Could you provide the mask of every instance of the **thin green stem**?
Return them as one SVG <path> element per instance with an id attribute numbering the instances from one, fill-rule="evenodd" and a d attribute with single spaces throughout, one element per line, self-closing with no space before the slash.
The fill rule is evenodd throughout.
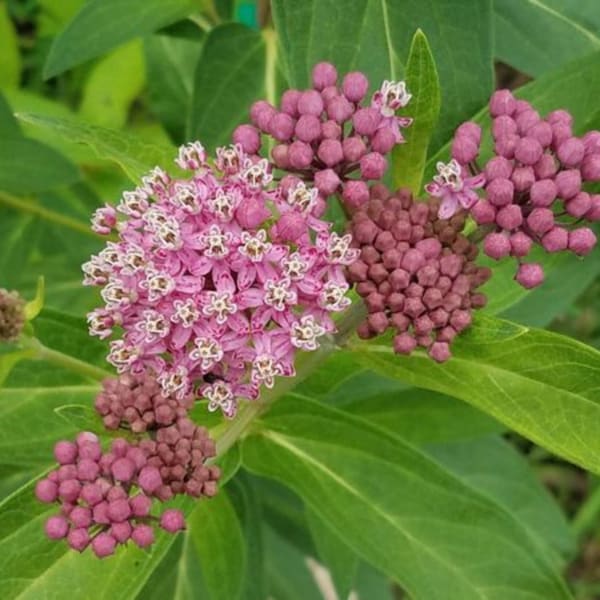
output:
<path id="1" fill-rule="evenodd" d="M 31 357 L 37 360 L 44 360 L 54 365 L 59 366 L 95 381 L 101 381 L 108 377 L 115 376 L 110 372 L 61 352 L 44 346 L 37 338 L 31 337 L 27 337 L 22 340 L 22 347 L 31 349 L 36 353 Z"/>
<path id="2" fill-rule="evenodd" d="M 578 539 L 582 538 L 593 528 L 598 527 L 600 512 L 600 485 L 598 485 L 576 514 L 573 519 L 571 526 L 573 532 Z"/>
<path id="3" fill-rule="evenodd" d="M 70 217 L 46 208 L 29 200 L 16 197 L 8 194 L 4 192 L 0 192 L 0 203 L 19 211 L 35 215 L 47 221 L 58 224 L 97 239 L 106 239 L 105 237 L 93 232 L 87 224 Z"/>

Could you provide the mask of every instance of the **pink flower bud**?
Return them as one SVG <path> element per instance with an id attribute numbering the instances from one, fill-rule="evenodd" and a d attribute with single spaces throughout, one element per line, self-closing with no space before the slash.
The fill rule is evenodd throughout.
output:
<path id="1" fill-rule="evenodd" d="M 327 105 L 327 114 L 329 118 L 341 124 L 346 121 L 352 116 L 354 109 L 351 103 L 343 96 L 337 96 L 330 100 Z"/>
<path id="2" fill-rule="evenodd" d="M 457 135 L 454 139 L 452 145 L 452 157 L 457 160 L 461 164 L 466 164 L 474 160 L 477 156 L 480 148 L 473 138 L 463 135 Z"/>
<path id="3" fill-rule="evenodd" d="M 55 540 L 61 539 L 65 537 L 68 533 L 69 527 L 67 520 L 62 516 L 55 515 L 48 518 L 45 523 L 45 531 L 48 538 Z"/>
<path id="4" fill-rule="evenodd" d="M 544 280 L 544 273 L 541 265 L 534 263 L 529 263 L 525 264 L 521 264 L 518 269 L 515 279 L 520 285 L 527 289 L 533 288 L 541 284 Z"/>
<path id="5" fill-rule="evenodd" d="M 568 248 L 576 254 L 581 256 L 589 254 L 593 249 L 596 244 L 597 240 L 596 236 L 592 230 L 586 227 L 573 230 L 569 234 Z"/>
<path id="6" fill-rule="evenodd" d="M 529 236 L 522 232 L 518 231 L 510 236 L 510 242 L 511 250 L 510 254 L 515 257 L 523 257 L 528 255 L 531 250 L 532 245 L 533 241 Z"/>
<path id="7" fill-rule="evenodd" d="M 532 109 L 521 112 L 517 115 L 515 119 L 519 135 L 525 136 L 530 129 L 540 121 L 540 117 L 538 112 Z"/>
<path id="8" fill-rule="evenodd" d="M 128 500 L 123 498 L 112 501 L 108 503 L 107 514 L 109 518 L 112 522 L 122 522 L 128 519 L 131 515 L 131 509 Z"/>
<path id="9" fill-rule="evenodd" d="M 281 99 L 281 110 L 286 113 L 293 117 L 298 117 L 298 112 L 297 106 L 298 104 L 298 100 L 301 94 L 301 92 L 295 89 L 289 89 L 284 92 Z"/>
<path id="10" fill-rule="evenodd" d="M 328 120 L 321 124 L 321 134 L 323 138 L 332 139 L 340 139 L 342 135 L 342 129 L 339 124 L 332 120 Z"/>
<path id="11" fill-rule="evenodd" d="M 265 220 L 271 216 L 270 211 L 265 207 L 263 202 L 255 198 L 250 197 L 243 200 L 236 210 L 235 215 L 240 225 L 246 229 L 254 229 L 259 227 Z"/>
<path id="12" fill-rule="evenodd" d="M 510 91 L 505 89 L 494 91 L 491 97 L 489 105 L 490 115 L 493 117 L 497 117 L 503 115 L 512 115 L 516 107 L 516 102 L 514 97 Z"/>
<path id="13" fill-rule="evenodd" d="M 592 201 L 590 195 L 586 192 L 582 191 L 572 198 L 566 202 L 565 208 L 569 214 L 577 218 L 583 217 L 590 209 L 592 205 Z"/>
<path id="14" fill-rule="evenodd" d="M 55 444 L 54 449 L 54 455 L 56 459 L 59 464 L 69 464 L 74 462 L 77 457 L 78 451 L 77 446 L 71 442 L 65 441 L 60 441 Z"/>
<path id="15" fill-rule="evenodd" d="M 515 204 L 510 204 L 512 205 L 505 206 L 499 210 L 496 216 L 496 221 L 501 228 L 508 230 L 512 230 L 521 226 L 523 219 L 521 208 Z"/>
<path id="16" fill-rule="evenodd" d="M 160 526 L 168 532 L 171 533 L 175 533 L 181 530 L 185 529 L 185 522 L 183 513 L 179 510 L 175 509 L 167 509 L 162 513 L 160 520 Z"/>
<path id="17" fill-rule="evenodd" d="M 367 185 L 364 181 L 356 180 L 349 180 L 344 183 L 342 196 L 348 206 L 352 208 L 358 208 L 368 202 L 369 198 L 369 190 Z"/>
<path id="18" fill-rule="evenodd" d="M 516 135 L 517 133 L 517 125 L 514 119 L 509 116 L 504 115 L 498 117 L 493 120 L 492 125 L 492 134 L 495 140 L 509 136 Z"/>
<path id="19" fill-rule="evenodd" d="M 260 136 L 259 133 L 255 127 L 245 124 L 247 125 L 241 125 L 236 128 L 233 133 L 233 140 L 235 144 L 239 144 L 246 153 L 251 154 L 255 154 L 259 151 L 261 144 Z"/>
<path id="20" fill-rule="evenodd" d="M 448 343 L 439 341 L 432 344 L 428 352 L 429 356 L 434 360 L 439 363 L 447 361 L 451 356 L 450 347 Z"/>
<path id="21" fill-rule="evenodd" d="M 300 238 L 307 229 L 306 220 L 302 215 L 295 211 L 291 211 L 282 215 L 276 223 L 276 236 L 286 242 L 295 242 Z"/>
<path id="22" fill-rule="evenodd" d="M 334 86 L 328 86 L 322 90 L 321 95 L 326 107 L 330 100 L 340 95 L 337 87 L 333 85 Z"/>
<path id="23" fill-rule="evenodd" d="M 287 141 L 292 137 L 295 127 L 294 119 L 286 113 L 282 112 L 274 115 L 269 124 L 269 133 L 277 140 L 282 142 Z"/>
<path id="24" fill-rule="evenodd" d="M 370 220 L 360 222 L 353 227 L 353 236 L 359 244 L 372 244 L 376 236 L 379 231 L 378 227 Z"/>
<path id="25" fill-rule="evenodd" d="M 103 500 L 103 493 L 101 488 L 98 484 L 94 483 L 86 483 L 83 487 L 80 493 L 80 498 L 84 501 L 90 506 L 94 506 Z"/>
<path id="26" fill-rule="evenodd" d="M 494 223 L 496 215 L 496 210 L 493 205 L 489 202 L 484 200 L 479 200 L 470 210 L 472 216 L 478 225 L 482 225 Z"/>
<path id="27" fill-rule="evenodd" d="M 557 151 L 557 155 L 562 164 L 566 167 L 576 167 L 582 160 L 584 155 L 585 149 L 584 143 L 577 138 L 571 137 L 562 142 L 558 147 Z"/>
<path id="28" fill-rule="evenodd" d="M 534 167 L 534 171 L 535 175 L 538 179 L 546 179 L 554 177 L 558 169 L 558 166 L 554 158 L 551 154 L 543 154 L 539 161 L 538 161 Z"/>
<path id="29" fill-rule="evenodd" d="M 295 141 L 289 146 L 288 153 L 289 162 L 291 166 L 296 169 L 305 169 L 309 167 L 314 157 L 312 149 L 309 145 L 301 141 Z"/>
<path id="30" fill-rule="evenodd" d="M 90 540 L 89 531 L 85 528 L 80 528 L 78 529 L 72 529 L 67 536 L 67 540 L 70 547 L 74 550 L 81 552 L 89 545 Z"/>
<path id="31" fill-rule="evenodd" d="M 532 106 L 529 102 L 525 100 L 519 99 L 520 100 L 516 100 L 515 107 L 515 115 L 517 115 L 523 112 L 527 111 L 532 110 Z"/>
<path id="32" fill-rule="evenodd" d="M 486 181 L 489 182 L 497 178 L 509 179 L 512 173 L 513 165 L 511 161 L 501 156 L 496 156 L 489 160 L 485 168 Z"/>
<path id="33" fill-rule="evenodd" d="M 600 181 L 600 154 L 590 154 L 584 158 L 581 167 L 581 174 L 583 178 L 587 181 L 594 181 L 592 182 Z"/>
<path id="34" fill-rule="evenodd" d="M 365 155 L 360 159 L 360 168 L 361 174 L 364 179 L 376 180 L 381 179 L 387 167 L 387 161 L 380 153 L 372 152 Z"/>
<path id="35" fill-rule="evenodd" d="M 374 135 L 371 142 L 372 149 L 377 152 L 384 154 L 386 154 L 391 151 L 396 144 L 396 137 L 392 130 L 384 127 L 377 130 Z"/>
<path id="36" fill-rule="evenodd" d="M 456 130 L 454 138 L 461 136 L 471 138 L 478 147 L 481 141 L 481 127 L 477 124 L 471 121 L 466 121 L 461 124 Z"/>
<path id="37" fill-rule="evenodd" d="M 510 254 L 511 246 L 509 239 L 504 235 L 500 233 L 489 233 L 484 240 L 484 251 L 487 256 L 496 260 L 499 260 Z"/>
<path id="38" fill-rule="evenodd" d="M 560 122 L 552 125 L 553 137 L 552 145 L 556 149 L 565 141 L 573 136 L 571 126 Z"/>
<path id="39" fill-rule="evenodd" d="M 594 222 L 596 221 L 600 221 L 600 195 L 596 194 L 591 196 L 591 205 L 590 210 L 586 213 L 585 218 L 590 221 Z"/>
<path id="40" fill-rule="evenodd" d="M 327 196 L 333 194 L 339 186 L 341 182 L 340 178 L 334 170 L 330 169 L 325 169 L 315 173 L 314 181 L 317 188 L 321 193 Z"/>
<path id="41" fill-rule="evenodd" d="M 567 249 L 569 238 L 569 232 L 565 229 L 561 227 L 554 227 L 544 235 L 542 239 L 542 245 L 547 252 L 553 253 L 562 251 Z"/>
<path id="42" fill-rule="evenodd" d="M 113 523 L 110 529 L 110 534 L 114 537 L 117 542 L 122 544 L 126 543 L 129 539 L 131 535 L 132 531 L 132 527 L 130 523 L 126 521 L 123 522 Z"/>
<path id="43" fill-rule="evenodd" d="M 600 153 L 600 131 L 593 130 L 588 132 L 582 137 L 582 141 L 584 144 L 586 154 L 595 154 Z"/>
<path id="44" fill-rule="evenodd" d="M 320 91 L 329 86 L 334 86 L 336 83 L 338 74 L 334 65 L 328 62 L 320 62 L 313 67 L 312 74 L 312 83 L 314 88 Z"/>
<path id="45" fill-rule="evenodd" d="M 544 208 L 534 208 L 528 216 L 527 219 L 527 224 L 534 233 L 541 235 L 551 230 L 554 226 L 554 214 L 550 209 Z"/>
<path id="46" fill-rule="evenodd" d="M 527 137 L 533 138 L 537 140 L 543 148 L 547 148 L 551 145 L 553 138 L 553 133 L 552 126 L 545 121 L 540 121 L 528 130 Z"/>
<path id="47" fill-rule="evenodd" d="M 295 134 L 299 140 L 309 143 L 318 139 L 321 135 L 321 122 L 315 115 L 305 114 L 300 117 L 295 126 Z"/>
<path id="48" fill-rule="evenodd" d="M 114 537 L 107 533 L 99 533 L 92 541 L 92 549 L 98 558 L 103 558 L 109 556 L 113 554 L 117 543 Z"/>
<path id="49" fill-rule="evenodd" d="M 518 135 L 514 134 L 510 134 L 497 138 L 494 147 L 495 152 L 500 156 L 502 156 L 508 159 L 512 159 L 514 156 L 514 152 L 517 143 L 520 139 Z"/>
<path id="50" fill-rule="evenodd" d="M 558 196 L 566 200 L 567 200 L 575 196 L 581 190 L 581 175 L 579 170 L 574 169 L 559 172 L 555 178 L 555 182 L 557 189 Z"/>
<path id="51" fill-rule="evenodd" d="M 514 195 L 514 186 L 511 180 L 502 178 L 498 178 L 491 181 L 486 188 L 487 197 L 490 202 L 496 206 L 500 207 L 512 203 Z"/>
<path id="52" fill-rule="evenodd" d="M 267 132 L 271 119 L 277 113 L 276 109 L 272 105 L 265 101 L 261 100 L 254 103 L 251 108 L 250 113 L 252 122 L 262 131 Z"/>
<path id="53" fill-rule="evenodd" d="M 555 201 L 557 194 L 557 189 L 553 179 L 542 179 L 534 182 L 530 189 L 530 200 L 533 205 L 539 207 L 549 207 Z"/>
<path id="54" fill-rule="evenodd" d="M 543 152 L 541 144 L 534 138 L 529 137 L 525 137 L 520 139 L 515 148 L 514 156 L 516 160 L 520 161 L 524 165 L 535 165 L 541 157 Z"/>
<path id="55" fill-rule="evenodd" d="M 323 100 L 319 92 L 315 90 L 307 90 L 309 91 L 302 92 L 298 99 L 297 107 L 299 114 L 304 115 L 308 114 L 318 116 L 322 113 L 324 107 Z"/>
<path id="56" fill-rule="evenodd" d="M 344 77 L 342 87 L 343 93 L 348 100 L 352 102 L 357 103 L 363 99 L 367 92 L 369 84 L 368 80 L 364 74 L 358 71 L 349 73 Z"/>
<path id="57" fill-rule="evenodd" d="M 286 144 L 279 144 L 274 146 L 271 152 L 272 158 L 276 166 L 282 169 L 287 169 L 290 167 L 289 158 L 289 146 Z"/>
<path id="58" fill-rule="evenodd" d="M 318 149 L 317 154 L 320 160 L 329 167 L 333 167 L 343 161 L 344 155 L 343 153 L 342 144 L 337 140 L 326 139 L 321 142 Z"/>
<path id="59" fill-rule="evenodd" d="M 532 167 L 528 166 L 523 167 L 516 167 L 513 172 L 511 179 L 514 185 L 514 189 L 519 192 L 527 191 L 532 185 L 535 181 L 535 175 Z"/>
<path id="60" fill-rule="evenodd" d="M 370 107 L 368 108 L 359 108 L 354 115 L 352 120 L 355 131 L 360 135 L 370 136 L 374 134 L 381 121 L 382 116 L 379 110 Z"/>
<path id="61" fill-rule="evenodd" d="M 77 501 L 81 488 L 80 482 L 75 479 L 70 479 L 61 482 L 59 486 L 58 491 L 59 496 L 64 502 L 68 502 L 73 503 Z"/>
<path id="62" fill-rule="evenodd" d="M 365 154 L 367 150 L 366 146 L 361 137 L 355 136 L 354 136 L 343 139 L 342 146 L 344 157 L 348 162 L 357 162 Z"/>
<path id="63" fill-rule="evenodd" d="M 92 514 L 90 509 L 81 506 L 77 506 L 69 513 L 69 518 L 74 526 L 77 528 L 86 528 L 92 525 Z"/>
<path id="64" fill-rule="evenodd" d="M 151 526 L 143 524 L 135 526 L 131 535 L 131 538 L 137 546 L 141 548 L 145 548 L 151 545 L 154 541 L 154 532 Z"/>
<path id="65" fill-rule="evenodd" d="M 546 120 L 552 125 L 559 123 L 564 124 L 571 126 L 573 121 L 571 114 L 565 110 L 560 109 L 551 112 L 547 115 Z"/>
<path id="66" fill-rule="evenodd" d="M 130 459 L 126 458 L 120 458 L 115 460 L 111 466 L 111 472 L 115 480 L 125 482 L 127 483 L 131 481 L 135 473 L 136 469 L 135 464 Z"/>
<path id="67" fill-rule="evenodd" d="M 402 354 L 407 355 L 411 354 L 416 347 L 417 343 L 415 339 L 411 334 L 407 333 L 403 333 L 394 337 L 393 344 L 394 351 L 398 354 Z"/>
<path id="68" fill-rule="evenodd" d="M 56 483 L 51 481 L 48 479 L 43 479 L 38 481 L 35 488 L 35 494 L 38 499 L 42 502 L 47 503 L 52 503 L 57 499 L 58 495 L 58 487 Z"/>
<path id="69" fill-rule="evenodd" d="M 141 470 L 138 476 L 138 485 L 143 491 L 149 494 L 153 494 L 163 483 L 159 470 L 155 467 L 151 466 L 147 466 Z"/>

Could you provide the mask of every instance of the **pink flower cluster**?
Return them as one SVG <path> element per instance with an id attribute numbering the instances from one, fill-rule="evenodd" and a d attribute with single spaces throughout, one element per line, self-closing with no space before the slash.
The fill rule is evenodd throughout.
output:
<path id="1" fill-rule="evenodd" d="M 150 465 L 143 449 L 119 438 L 113 441 L 111 452 L 103 453 L 97 437 L 88 431 L 78 435 L 76 442 L 60 441 L 55 445 L 54 454 L 60 466 L 38 482 L 35 491 L 37 498 L 43 503 L 60 503 L 60 513 L 47 518 L 45 529 L 48 538 L 55 540 L 66 539 L 70 547 L 82 553 L 90 544 L 94 553 L 101 558 L 112 555 L 118 545 L 132 541 L 142 549 L 154 542 L 154 530 L 152 524 L 156 521 L 164 530 L 174 533 L 185 527 L 183 514 L 179 510 L 166 509 L 159 518 L 151 515 L 152 499 L 158 488 L 156 481 L 162 481 L 158 468 Z"/>
<path id="2" fill-rule="evenodd" d="M 527 101 L 515 99 L 509 90 L 499 90 L 493 94 L 489 104 L 495 153 L 480 173 L 477 163 L 481 140 L 481 129 L 475 123 L 467 122 L 458 127 L 452 146 L 452 160 L 447 166 L 439 162 L 436 180 L 426 188 L 429 193 L 443 199 L 439 215 L 448 217 L 461 207 L 469 210 L 477 223 L 488 230 L 483 247 L 485 253 L 496 261 L 511 255 L 519 264 L 515 279 L 526 288 L 532 288 L 542 283 L 544 278 L 543 267 L 538 263 L 523 262 L 536 243 L 550 253 L 569 250 L 578 255 L 587 255 L 596 244 L 596 236 L 590 228 L 580 224 L 600 220 L 600 195 L 586 192 L 584 183 L 600 181 L 600 131 L 590 131 L 580 138 L 573 135 L 571 115 L 567 111 L 557 110 L 543 118 Z M 483 187 L 485 197 L 480 200 L 475 190 Z"/>
<path id="3" fill-rule="evenodd" d="M 386 81 L 372 97 L 369 105 L 363 105 L 370 85 L 366 76 L 359 71 L 346 74 L 338 88 L 338 73 L 332 64 L 323 62 L 316 65 L 312 73 L 312 89 L 302 91 L 291 88 L 283 93 L 279 109 L 264 101 L 256 102 L 251 109 L 252 125 L 241 125 L 234 132 L 234 141 L 250 154 L 257 154 L 261 147 L 261 133 L 273 138 L 276 143 L 271 152 L 272 159 L 276 167 L 312 182 L 324 198 L 338 191 L 349 208 L 356 208 L 368 201 L 369 195 L 367 181 L 381 179 L 387 167 L 386 156 L 395 145 L 404 141 L 401 129 L 410 125 L 413 119 L 397 116 L 395 112 L 407 105 L 411 97 L 403 82 Z"/>
<path id="4" fill-rule="evenodd" d="M 112 341 L 108 360 L 121 372 L 153 371 L 165 395 L 183 399 L 192 392 L 209 399 L 209 410 L 221 409 L 228 418 L 235 414 L 239 398 L 256 399 L 261 385 L 272 388 L 276 376 L 294 376 L 294 354 L 297 349 L 316 350 L 319 337 L 335 329 L 331 314 L 345 309 L 351 302 L 345 295 L 349 288 L 342 271 L 355 260 L 357 252 L 350 248 L 350 236 L 339 236 L 330 230 L 330 224 L 319 219 L 318 191 L 299 180 L 288 186 L 275 186 L 266 160 L 248 156 L 239 144 L 217 150 L 215 166 L 209 164 L 203 147 L 197 142 L 181 147 L 176 164 L 192 173 L 188 179 L 173 179 L 158 167 L 143 179 L 143 186 L 125 194 L 116 209 L 108 206 L 97 211 L 93 219 L 93 229 L 104 234 L 116 229 L 119 241 L 107 243 L 106 248 L 84 265 L 85 284 L 101 286 L 105 306 L 89 314 L 90 333 L 105 339 L 118 331 L 123 335 Z"/>

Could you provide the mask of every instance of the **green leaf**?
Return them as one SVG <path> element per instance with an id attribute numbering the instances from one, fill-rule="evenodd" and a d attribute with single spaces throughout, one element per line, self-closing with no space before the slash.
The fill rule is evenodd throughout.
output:
<path id="1" fill-rule="evenodd" d="M 176 21 L 192 12 L 195 2 L 191 0 L 130 0 L 125 4 L 120 0 L 89 0 L 55 40 L 48 55 L 43 73 L 46 79 L 55 76 L 72 67 L 104 53 L 119 45 L 136 37 L 144 35 Z"/>
<path id="2" fill-rule="evenodd" d="M 521 71 L 533 76 L 538 76 L 562 64 L 599 49 L 600 45 L 600 36 L 597 27 L 590 26 L 590 15 L 586 14 L 584 0 L 503 0 L 494 3 L 495 41 L 495 53 L 496 57 Z M 592 0 L 590 14 L 597 13 L 597 4 Z M 533 22 L 536 27 L 529 27 Z"/>
<path id="3" fill-rule="evenodd" d="M 196 67 L 193 92 L 188 125 L 188 139 L 199 139 L 207 148 L 213 149 L 228 142 L 235 127 L 247 119 L 252 102 L 265 95 L 266 44 L 264 36 L 257 32 L 239 24 L 227 24 L 215 28 L 208 34 Z"/>
<path id="4" fill-rule="evenodd" d="M 406 132 L 406 142 L 396 146 L 393 152 L 393 179 L 394 189 L 401 187 L 409 187 L 415 195 L 420 193 L 429 144 L 433 132 L 439 116 L 441 101 L 439 80 L 434 59 L 426 37 L 419 28 L 413 37 L 406 67 L 406 80 L 408 89 L 412 95 L 411 101 L 403 112 L 403 116 L 412 117 L 414 122 Z"/>
<path id="5" fill-rule="evenodd" d="M 472 327 L 455 341 L 452 348 L 453 357 L 444 364 L 436 364 L 422 352 L 409 357 L 402 357 L 393 353 L 391 346 L 375 344 L 356 344 L 356 357 L 368 367 L 417 386 L 448 394 L 474 405 L 545 448 L 589 470 L 600 472 L 600 408 L 596 382 L 600 372 L 600 352 L 572 339 L 546 331 L 527 328 L 510 322 L 479 315 Z"/>
<path id="6" fill-rule="evenodd" d="M 38 279 L 35 297 L 25 305 L 24 311 L 26 320 L 30 321 L 36 318 L 39 314 L 44 306 L 45 290 L 45 281 L 43 276 L 39 276 Z"/>
<path id="7" fill-rule="evenodd" d="M 80 177 L 79 173 L 75 166 L 54 150 L 36 141 L 24 138 L 10 138 L 2 140 L 0 147 L 0 190 L 21 194 L 33 193 L 72 183 Z"/>
<path id="8" fill-rule="evenodd" d="M 264 428 L 244 440 L 242 451 L 244 464 L 253 471 L 285 483 L 301 495 L 309 507 L 331 526 L 355 552 L 398 581 L 413 599 L 480 600 L 571 598 L 564 583 L 547 559 L 538 544 L 506 510 L 459 480 L 415 449 L 367 422 L 307 400 L 288 396 L 273 408 L 263 421 Z"/>
<path id="9" fill-rule="evenodd" d="M 339 598 L 347 598 L 353 586 L 359 562 L 358 556 L 349 548 L 335 531 L 329 527 L 328 523 L 309 508 L 306 512 L 307 520 L 320 560 L 329 571 Z"/>
<path id="10" fill-rule="evenodd" d="M 99 157 L 117 163 L 134 183 L 138 183 L 142 176 L 158 165 L 167 169 L 177 155 L 172 147 L 162 147 L 139 139 L 125 133 L 72 120 L 25 113 L 20 113 L 16 116 L 23 121 L 50 130 L 56 134 L 72 142 L 85 144 L 91 147 Z"/>
<path id="11" fill-rule="evenodd" d="M 246 549 L 241 525 L 234 509 L 225 491 L 221 489 L 218 495 L 208 501 L 199 501 L 187 521 L 190 541 L 194 546 L 199 558 L 208 595 L 209 600 L 236 600 L 240 595 L 246 571 Z"/>
<path id="12" fill-rule="evenodd" d="M 19 138 L 23 136 L 16 120 L 13 115 L 13 111 L 3 95 L 0 92 L 0 135 L 3 138 Z"/>
<path id="13" fill-rule="evenodd" d="M 33 350 L 10 350 L 0 352 L 0 386 L 4 383 L 14 366 L 19 362 L 33 355 Z"/>
<path id="14" fill-rule="evenodd" d="M 576 549 L 574 536 L 560 508 L 540 482 L 522 456 L 510 444 L 496 436 L 427 446 L 425 451 L 438 460 L 453 473 L 469 485 L 487 495 L 514 515 L 532 534 L 536 535 L 559 567 L 563 567 L 566 560 L 574 555 Z"/>
<path id="15" fill-rule="evenodd" d="M 3 1 L 0 5 L 0 89 L 7 87 L 17 87 L 20 81 L 21 69 L 21 60 L 18 37 L 8 12 L 8 5 Z"/>
<path id="16" fill-rule="evenodd" d="M 126 124 L 129 111 L 132 104 L 141 92 L 145 83 L 145 67 L 141 40 L 135 40 L 113 51 L 96 64 L 90 72 L 83 89 L 83 95 L 80 107 L 80 115 L 86 121 L 95 125 L 120 129 Z"/>
<path id="17" fill-rule="evenodd" d="M 504 427 L 485 413 L 449 396 L 425 390 L 411 388 L 402 391 L 376 392 L 342 407 L 345 411 L 368 420 L 395 433 L 407 442 L 418 445 L 437 442 L 456 441 L 478 437 L 503 431 Z"/>
<path id="18" fill-rule="evenodd" d="M 92 407 L 91 402 L 87 405 L 77 404 L 67 404 L 59 406 L 54 409 L 55 414 L 74 427 L 76 431 L 89 431 L 103 437 L 110 434 L 105 428 L 98 414 Z M 90 394 L 90 400 L 96 394 Z M 94 391 L 97 392 L 99 388 L 95 388 Z"/>
<path id="19" fill-rule="evenodd" d="M 156 35 L 147 37 L 144 41 L 144 48 L 147 67 L 147 79 L 150 108 L 159 119 L 176 143 L 184 143 L 187 117 L 190 111 L 192 96 L 195 70 L 201 52 L 204 34 L 198 30 L 195 40 L 181 39 L 165 35 Z"/>

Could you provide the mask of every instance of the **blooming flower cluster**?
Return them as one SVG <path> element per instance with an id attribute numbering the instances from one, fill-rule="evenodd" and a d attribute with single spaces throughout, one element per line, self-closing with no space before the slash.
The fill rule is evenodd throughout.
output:
<path id="1" fill-rule="evenodd" d="M 59 513 L 48 518 L 45 524 L 45 530 L 48 537 L 54 540 L 66 539 L 70 547 L 82 553 L 90 544 L 94 553 L 101 558 L 111 555 L 119 544 L 125 544 L 130 540 L 143 549 L 154 542 L 154 529 L 152 525 L 156 521 L 165 530 L 174 533 L 185 527 L 182 511 L 167 508 L 160 517 L 152 516 L 152 496 L 156 495 L 162 484 L 162 479 L 158 468 L 150 463 L 143 447 L 130 444 L 122 438 L 113 440 L 111 451 L 103 453 L 97 436 L 86 431 L 78 435 L 76 442 L 60 441 L 55 445 L 54 454 L 60 466 L 38 482 L 35 491 L 37 498 L 44 503 L 58 503 L 61 507 Z"/>
<path id="2" fill-rule="evenodd" d="M 438 219 L 440 201 L 414 202 L 410 190 L 399 190 L 394 196 L 381 184 L 372 187 L 370 203 L 354 214 L 351 224 L 354 243 L 360 250 L 360 259 L 348 268 L 348 279 L 357 283 L 356 290 L 364 299 L 369 314 L 365 322 L 358 328 L 359 337 L 368 338 L 381 334 L 390 329 L 395 332 L 393 347 L 398 354 L 409 354 L 418 346 L 425 348 L 434 360 L 442 362 L 450 358 L 450 344 L 455 336 L 471 324 L 471 310 L 485 305 L 486 297 L 475 290 L 491 276 L 490 269 L 478 267 L 474 262 L 479 250 L 461 232 L 465 223 L 464 213 L 455 215 L 451 220 Z"/>
<path id="3" fill-rule="evenodd" d="M 429 193 L 441 199 L 440 216 L 448 218 L 461 207 L 470 210 L 475 221 L 489 230 L 484 242 L 483 251 L 492 258 L 498 260 L 511 255 L 519 264 L 515 279 L 526 288 L 533 288 L 543 282 L 544 274 L 541 264 L 523 262 L 536 243 L 551 253 L 569 250 L 578 255 L 587 255 L 596 244 L 596 236 L 590 228 L 580 224 L 600 220 L 600 195 L 588 193 L 583 187 L 586 182 L 600 181 L 600 131 L 590 131 L 580 138 L 572 134 L 572 116 L 565 110 L 556 110 L 543 119 L 528 101 L 515 99 L 508 90 L 499 90 L 493 94 L 489 105 L 494 143 L 494 154 L 480 173 L 477 163 L 481 140 L 481 129 L 474 123 L 466 122 L 457 129 L 452 146 L 452 161 L 448 164 L 438 163 L 438 174 L 426 188 Z M 484 187 L 484 197 L 480 200 L 475 190 Z"/>
<path id="4" fill-rule="evenodd" d="M 367 202 L 369 195 L 367 181 L 381 179 L 387 167 L 386 156 L 395 145 L 404 141 L 401 130 L 412 123 L 411 118 L 398 116 L 396 112 L 407 105 L 411 97 L 403 82 L 385 81 L 367 105 L 363 105 L 370 85 L 367 78 L 361 71 L 346 74 L 338 88 L 338 73 L 332 64 L 323 62 L 316 65 L 312 72 L 312 89 L 302 91 L 291 88 L 283 93 L 279 109 L 264 101 L 255 102 L 250 111 L 253 125 L 241 125 L 234 131 L 234 141 L 250 154 L 257 154 L 261 147 L 261 132 L 276 141 L 271 153 L 274 166 L 313 182 L 323 198 L 338 192 L 348 207 L 356 208 Z"/>
<path id="5" fill-rule="evenodd" d="M 16 291 L 9 291 L 0 287 L 0 342 L 11 342 L 16 340 L 19 336 L 23 328 L 25 321 L 25 302 Z"/>
<path id="6" fill-rule="evenodd" d="M 181 400 L 194 392 L 209 399 L 209 410 L 221 409 L 228 418 L 235 414 L 239 398 L 256 399 L 261 385 L 272 388 L 276 376 L 293 376 L 295 349 L 316 350 L 321 336 L 335 329 L 331 314 L 345 309 L 351 301 L 345 297 L 349 287 L 344 278 L 344 268 L 356 259 L 356 251 L 350 248 L 350 236 L 339 236 L 319 217 L 318 192 L 300 180 L 274 185 L 267 160 L 250 157 L 239 144 L 218 149 L 215 166 L 209 165 L 204 148 L 197 142 L 181 147 L 176 163 L 191 172 L 189 179 L 173 179 L 158 167 L 143 179 L 143 186 L 125 194 L 116 209 L 107 206 L 98 210 L 93 219 L 93 230 L 105 234 L 115 230 L 119 237 L 83 266 L 85 284 L 102 286 L 101 294 L 106 306 L 89 314 L 90 333 L 105 339 L 118 331 L 122 336 L 112 341 L 108 360 L 122 373 L 154 372 L 164 394 Z"/>

